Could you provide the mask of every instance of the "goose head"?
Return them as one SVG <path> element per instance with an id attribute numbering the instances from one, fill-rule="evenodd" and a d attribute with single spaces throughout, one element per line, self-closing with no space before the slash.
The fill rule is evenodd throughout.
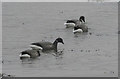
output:
<path id="1" fill-rule="evenodd" d="M 80 16 L 79 21 L 85 23 L 85 17 L 84 16 Z"/>
<path id="2" fill-rule="evenodd" d="M 62 38 L 58 38 L 55 40 L 58 44 L 59 43 L 65 44 L 64 43 Z"/>

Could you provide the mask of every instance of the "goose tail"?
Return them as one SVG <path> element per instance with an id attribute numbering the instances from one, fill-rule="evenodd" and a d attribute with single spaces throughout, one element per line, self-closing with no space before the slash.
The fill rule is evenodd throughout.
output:
<path id="1" fill-rule="evenodd" d="M 20 54 L 19 57 L 22 58 L 30 58 L 30 55 L 28 54 Z"/>
<path id="2" fill-rule="evenodd" d="M 81 29 L 74 30 L 73 28 L 73 33 L 82 33 L 84 31 Z"/>

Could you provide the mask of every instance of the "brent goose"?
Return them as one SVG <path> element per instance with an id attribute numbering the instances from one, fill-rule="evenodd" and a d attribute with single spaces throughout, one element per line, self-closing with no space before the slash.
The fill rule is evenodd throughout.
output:
<path id="1" fill-rule="evenodd" d="M 60 43 L 64 44 L 63 39 L 61 38 L 57 38 L 53 43 L 44 41 L 33 43 L 29 46 L 34 49 L 37 48 L 41 48 L 42 51 L 45 52 L 43 51 L 54 50 L 56 53 L 57 51 L 57 44 Z"/>
<path id="2" fill-rule="evenodd" d="M 67 22 L 63 24 L 66 26 L 66 28 L 69 27 L 73 27 L 80 24 L 81 23 L 85 23 L 85 17 L 84 16 L 80 16 L 79 20 L 75 19 L 65 21 Z"/>

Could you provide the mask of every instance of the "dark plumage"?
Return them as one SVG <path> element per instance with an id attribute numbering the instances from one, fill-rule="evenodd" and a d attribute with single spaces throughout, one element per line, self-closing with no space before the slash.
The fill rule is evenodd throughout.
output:
<path id="1" fill-rule="evenodd" d="M 66 24 L 67 23 L 71 23 L 78 24 L 76 23 L 80 20 L 73 19 L 75 20 L 71 19 L 73 20 L 67 20 Z"/>
<path id="2" fill-rule="evenodd" d="M 85 23 L 85 17 L 84 16 L 80 16 L 80 18 L 79 19 L 75 19 L 67 20 L 66 23 L 63 24 L 67 27 L 71 27 L 72 26 L 73 27 L 77 25 L 80 25 L 80 23 Z"/>
<path id="3" fill-rule="evenodd" d="M 73 30 L 73 33 L 77 33 L 88 32 L 88 28 L 85 24 L 81 23 L 83 24 L 76 25 Z"/>
<path id="4" fill-rule="evenodd" d="M 88 32 L 88 27 L 83 23 L 82 23 L 76 27 L 80 27 L 83 31 L 84 32 Z"/>
<path id="5" fill-rule="evenodd" d="M 30 45 L 33 49 L 35 45 L 36 46 L 41 47 L 43 52 L 49 50 L 55 50 L 56 53 L 57 51 L 57 44 L 60 43 L 64 44 L 63 39 L 61 38 L 57 38 L 53 43 L 44 41 L 33 43 Z"/>
<path id="6" fill-rule="evenodd" d="M 73 30 L 82 29 L 82 28 L 77 26 L 73 28 L 75 29 Z"/>
<path id="7" fill-rule="evenodd" d="M 27 49 L 29 50 L 22 51 L 19 56 L 20 56 L 20 58 L 26 57 L 31 58 L 39 57 L 40 55 L 40 51 L 39 50 Z"/>
<path id="8" fill-rule="evenodd" d="M 84 22 L 85 24 L 85 17 L 83 16 L 82 15 L 79 19 L 80 22 Z"/>

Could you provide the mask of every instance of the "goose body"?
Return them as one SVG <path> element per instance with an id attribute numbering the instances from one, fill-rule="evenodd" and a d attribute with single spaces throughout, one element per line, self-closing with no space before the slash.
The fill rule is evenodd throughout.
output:
<path id="1" fill-rule="evenodd" d="M 57 53 L 57 45 L 59 42 L 63 44 L 64 44 L 63 39 L 61 38 L 57 38 L 53 43 L 44 41 L 33 43 L 29 46 L 32 48 L 34 47 L 34 46 L 42 48 L 41 50 L 44 52 L 45 51 L 51 50 L 55 50 Z"/>
<path id="2" fill-rule="evenodd" d="M 73 32 L 74 33 L 82 33 L 84 31 L 79 27 L 74 27 Z"/>
<path id="3" fill-rule="evenodd" d="M 80 27 L 83 31 L 84 32 L 88 32 L 88 27 L 83 23 L 82 23 L 79 25 L 77 26 Z"/>
<path id="4" fill-rule="evenodd" d="M 63 24 L 67 27 L 66 28 L 70 27 L 74 27 L 75 25 L 75 23 L 65 23 Z"/>
<path id="5" fill-rule="evenodd" d="M 73 27 L 80 24 L 81 23 L 85 23 L 85 17 L 84 16 L 80 16 L 79 20 L 75 19 L 68 20 L 63 24 L 67 27 L 65 28 L 69 27 Z"/>
<path id="6" fill-rule="evenodd" d="M 19 58 L 33 58 L 41 56 L 40 55 L 40 51 L 39 50 L 27 49 L 29 50 L 22 51 L 19 56 L 21 57 Z"/>
<path id="7" fill-rule="evenodd" d="M 88 28 L 85 24 L 81 23 L 83 24 L 77 25 L 75 26 L 73 30 L 73 33 L 77 33 L 88 32 Z"/>
<path id="8" fill-rule="evenodd" d="M 23 57 L 26 58 L 30 58 L 30 55 L 28 54 L 23 54 L 23 53 L 19 55 L 21 59 Z"/>
<path id="9" fill-rule="evenodd" d="M 74 27 L 78 22 L 79 24 L 79 20 L 73 19 L 69 20 L 67 20 L 67 22 L 63 24 L 67 27 Z"/>

